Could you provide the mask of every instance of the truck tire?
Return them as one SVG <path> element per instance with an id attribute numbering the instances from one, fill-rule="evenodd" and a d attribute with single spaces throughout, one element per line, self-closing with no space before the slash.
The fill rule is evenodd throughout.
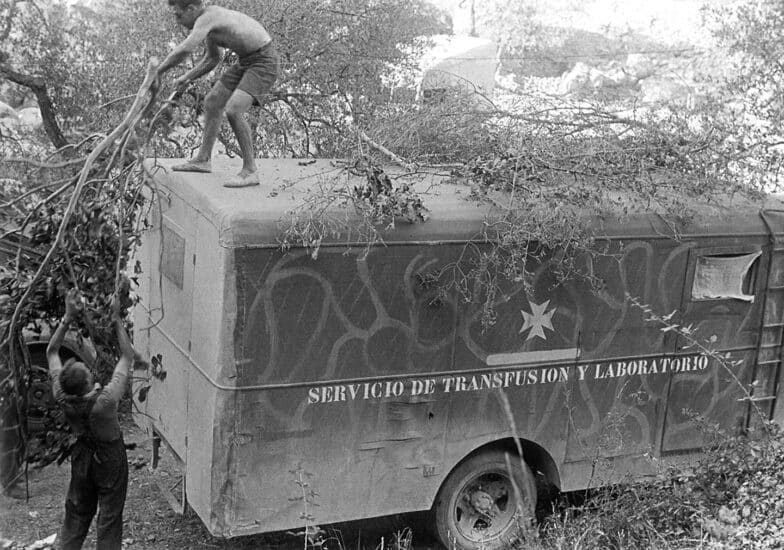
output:
<path id="1" fill-rule="evenodd" d="M 449 475 L 439 491 L 434 506 L 434 518 L 438 536 L 446 548 L 464 550 L 484 549 L 493 550 L 506 547 L 527 531 L 533 522 L 537 496 L 534 478 L 528 466 L 515 454 L 500 450 L 491 450 L 471 457 L 456 467 Z"/>

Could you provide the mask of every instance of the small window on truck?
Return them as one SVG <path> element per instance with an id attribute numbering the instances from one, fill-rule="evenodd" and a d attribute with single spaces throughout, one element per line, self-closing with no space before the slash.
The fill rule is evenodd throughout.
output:
<path id="1" fill-rule="evenodd" d="M 163 275 L 179 288 L 183 289 L 184 273 L 185 239 L 168 225 L 164 223 L 162 227 L 162 254 L 161 271 Z"/>
<path id="2" fill-rule="evenodd" d="M 704 255 L 697 258 L 692 289 L 692 300 L 735 299 L 753 302 L 756 273 L 755 264 L 761 254 L 761 250 L 753 253 L 741 254 L 728 254 Z"/>

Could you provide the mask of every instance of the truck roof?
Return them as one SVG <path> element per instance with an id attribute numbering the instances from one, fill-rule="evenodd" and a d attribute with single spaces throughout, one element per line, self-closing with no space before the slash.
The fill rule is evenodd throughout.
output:
<path id="1" fill-rule="evenodd" d="M 320 186 L 328 189 L 337 184 L 350 189 L 366 182 L 363 176 L 351 175 L 338 160 L 259 159 L 260 185 L 246 188 L 225 188 L 222 184 L 239 171 L 240 160 L 221 158 L 213 160 L 213 172 L 209 174 L 174 172 L 170 168 L 183 159 L 149 159 L 146 164 L 159 190 L 164 194 L 174 194 L 212 223 L 219 231 L 221 245 L 230 248 L 279 246 L 279 240 L 298 208 L 304 214 L 303 206 Z M 440 173 L 403 174 L 400 169 L 390 167 L 389 174 L 395 185 L 405 181 L 420 192 L 424 205 L 430 210 L 430 219 L 423 223 L 395 222 L 395 227 L 381 232 L 385 243 L 402 242 L 460 242 L 481 239 L 487 222 L 503 215 L 503 210 L 492 206 L 488 201 L 472 200 L 470 186 L 450 182 L 446 169 Z M 626 215 L 585 214 L 596 237 L 651 237 L 666 238 L 702 235 L 766 234 L 768 230 L 760 214 L 761 209 L 784 210 L 783 197 L 773 195 L 756 202 L 737 195 L 721 201 L 695 203 L 693 216 L 686 222 L 667 221 L 653 209 Z M 345 219 L 360 219 L 351 208 L 331 207 L 330 216 Z M 362 243 L 363 238 L 343 235 L 331 241 L 325 238 L 322 244 Z"/>

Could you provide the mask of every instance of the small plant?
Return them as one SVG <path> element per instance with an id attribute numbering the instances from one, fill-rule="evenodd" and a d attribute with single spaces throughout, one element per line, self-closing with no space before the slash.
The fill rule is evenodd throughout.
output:
<path id="1" fill-rule="evenodd" d="M 298 494 L 288 500 L 296 502 L 297 501 L 302 503 L 302 510 L 298 516 L 304 523 L 304 530 L 301 532 L 292 532 L 291 534 L 302 537 L 305 550 L 310 547 L 322 547 L 325 542 L 325 537 L 326 533 L 320 527 L 314 523 L 317 518 L 311 512 L 311 507 L 317 507 L 316 499 L 320 496 L 313 488 L 309 480 L 313 477 L 312 473 L 305 470 L 300 466 L 289 471 L 294 477 L 294 482 L 298 488 Z"/>

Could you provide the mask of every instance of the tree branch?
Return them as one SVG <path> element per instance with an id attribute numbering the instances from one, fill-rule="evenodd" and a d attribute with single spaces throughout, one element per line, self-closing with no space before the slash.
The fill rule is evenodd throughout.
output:
<path id="1" fill-rule="evenodd" d="M 138 91 L 134 102 L 123 121 L 93 149 L 85 161 L 74 189 L 62 217 L 54 240 L 18 302 L 11 318 L 10 327 L 15 327 L 26 302 L 32 293 L 35 286 L 40 280 L 56 252 L 60 247 L 83 188 L 87 182 L 87 178 L 94 164 L 103 153 L 117 141 L 132 125 L 138 121 L 139 114 L 147 108 L 154 99 L 155 69 L 158 64 L 157 58 L 152 58 L 148 64 L 146 76 Z M 9 342 L 7 336 L 0 346 L 1 347 Z M 70 182 L 62 188 L 71 186 Z"/>
<path id="2" fill-rule="evenodd" d="M 47 89 L 45 81 L 42 78 L 21 73 L 15 70 L 3 62 L 7 57 L 4 53 L 0 52 L 0 75 L 4 76 L 12 82 L 30 89 L 35 95 L 41 114 L 43 122 L 43 126 L 48 138 L 55 147 L 59 149 L 65 147 L 69 144 L 64 135 L 56 119 L 56 115 L 53 103 Z"/>

